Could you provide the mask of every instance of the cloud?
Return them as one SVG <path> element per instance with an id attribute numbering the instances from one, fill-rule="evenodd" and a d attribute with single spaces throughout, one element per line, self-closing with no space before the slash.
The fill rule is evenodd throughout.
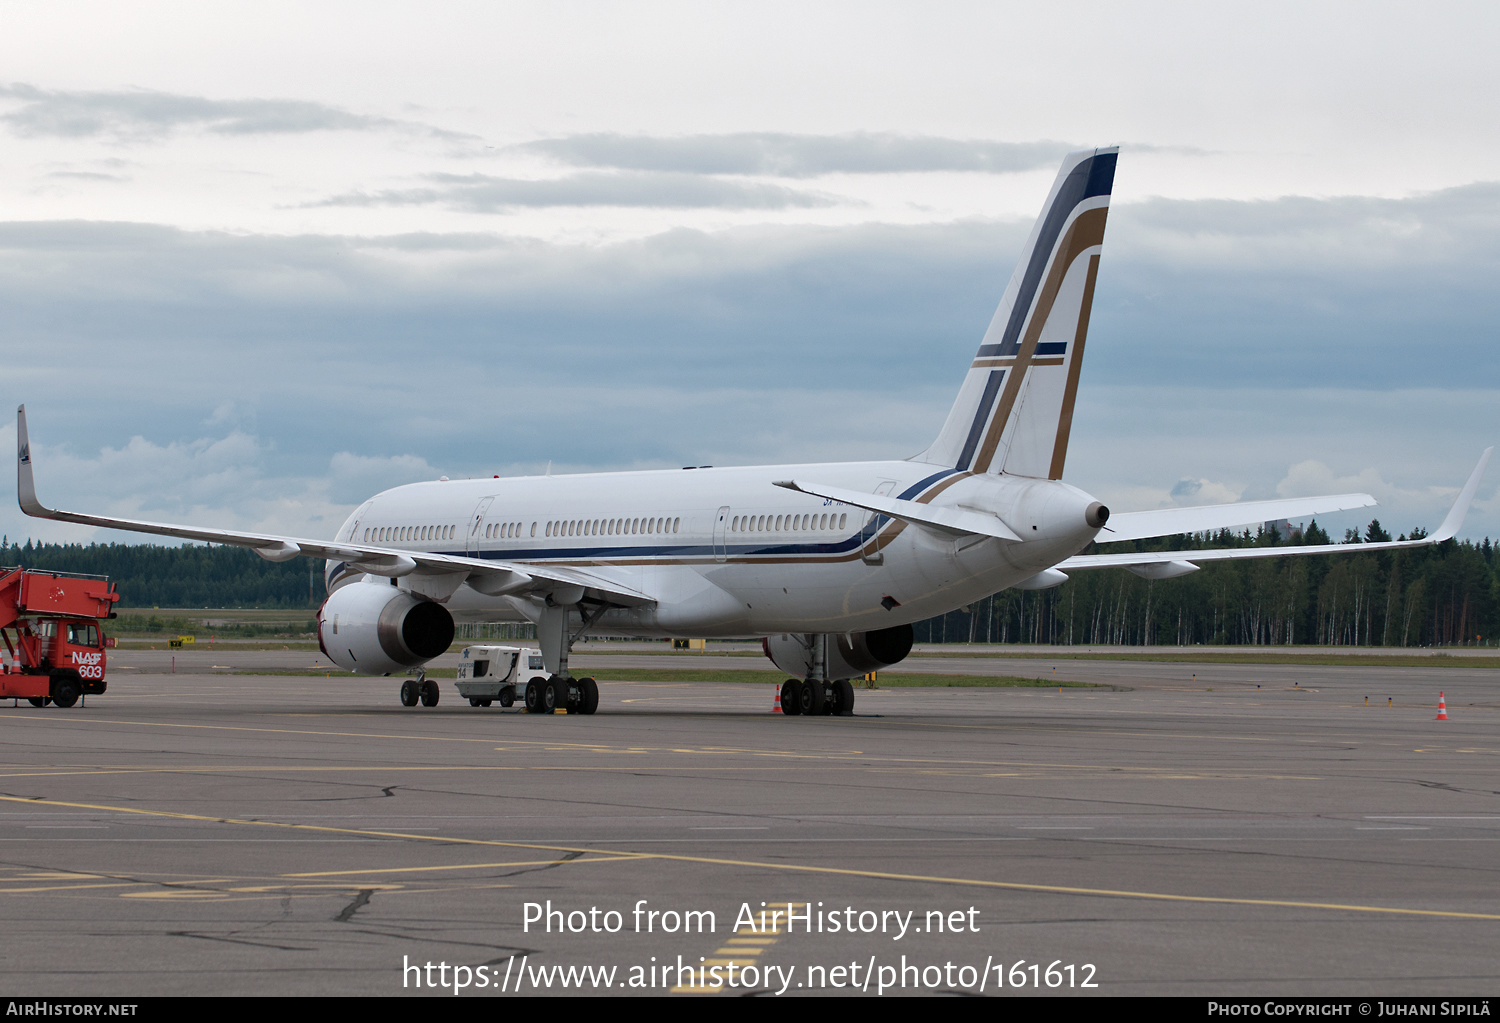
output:
<path id="1" fill-rule="evenodd" d="M 1500 271 L 1500 183 L 1481 183 L 1408 198 L 1287 198 L 1257 202 L 1156 200 L 1119 206 L 1111 211 L 1092 322 L 1103 343 L 1090 346 L 1115 381 L 1218 381 L 1237 386 L 1320 386 L 1391 387 L 1500 384 L 1500 362 L 1492 357 L 1494 325 L 1500 318 L 1500 294 L 1492 285 Z"/>
<path id="2" fill-rule="evenodd" d="M 0 98 L 21 102 L 19 107 L 0 115 L 0 121 L 16 134 L 27 137 L 87 138 L 104 136 L 124 141 L 155 141 L 181 130 L 195 130 L 224 135 L 300 134 L 319 131 L 360 131 L 395 128 L 447 135 L 430 128 L 387 118 L 366 116 L 311 101 L 257 98 L 222 100 L 142 89 L 107 91 L 74 91 L 44 90 L 21 82 L 0 86 Z"/>
<path id="3" fill-rule="evenodd" d="M 430 174 L 431 187 L 342 194 L 304 205 L 308 207 L 434 205 L 474 213 L 501 213 L 520 207 L 585 207 L 592 206 L 677 208 L 779 209 L 793 207 L 807 208 L 834 205 L 834 198 L 768 184 L 728 181 L 686 173 L 664 172 L 620 172 L 616 173 L 582 173 L 554 179 L 505 178 L 479 174 L 466 175 Z"/>
<path id="4" fill-rule="evenodd" d="M 1222 483 L 1203 479 L 1183 478 L 1170 489 L 1170 498 L 1173 503 L 1182 506 L 1195 506 L 1231 503 L 1239 500 L 1242 491 Z"/>
<path id="5" fill-rule="evenodd" d="M 680 230 L 607 245 L 564 244 L 478 232 L 381 237 L 247 235 L 108 222 L 0 223 L 0 344 L 8 354 L 3 393 L 29 404 L 35 441 L 76 451 L 123 448 L 133 434 L 160 448 L 195 451 L 205 432 L 256 439 L 240 469 L 194 461 L 192 473 L 222 480 L 217 490 L 165 506 L 147 493 L 154 468 L 116 455 L 120 487 L 99 492 L 173 514 L 244 493 L 283 495 L 264 514 L 327 513 L 393 481 L 419 478 L 612 468 L 907 456 L 925 446 L 939 426 L 1031 225 L 974 221 L 924 225 L 768 226 L 712 232 Z M 1120 511 L 1229 496 L 1251 501 L 1290 492 L 1367 490 L 1386 503 L 1377 514 L 1394 531 L 1438 523 L 1481 449 L 1500 435 L 1500 370 L 1488 340 L 1500 303 L 1490 283 L 1500 268 L 1500 186 L 1476 186 L 1402 200 L 1301 200 L 1284 204 L 1142 203 L 1111 212 L 1068 463 L 1068 478 Z M 1487 484 L 1464 535 L 1497 534 Z M 97 466 L 80 463 L 57 481 L 88 497 Z M 1372 466 L 1393 485 L 1350 480 Z M 245 518 L 260 504 L 223 504 Z"/>
<path id="6" fill-rule="evenodd" d="M 126 182 L 130 180 L 127 176 L 98 172 L 76 171 L 54 171 L 46 174 L 46 178 L 69 180 L 111 182 L 115 183 Z"/>
<path id="7" fill-rule="evenodd" d="M 508 148 L 513 152 L 539 155 L 570 166 L 706 175 L 752 175 L 801 178 L 840 173 L 860 174 L 953 171 L 1011 173 L 1053 166 L 1067 152 L 1078 147 L 1055 141 L 1019 143 L 881 133 L 814 135 L 763 132 L 759 133 L 702 134 L 671 137 L 601 133 L 589 133 L 537 140 Z"/>
<path id="8" fill-rule="evenodd" d="M 378 457 L 362 456 L 343 451 L 333 455 L 329 462 L 330 494 L 333 499 L 351 507 L 380 491 L 409 483 L 438 479 L 440 475 L 425 459 L 414 455 L 401 455 Z"/>

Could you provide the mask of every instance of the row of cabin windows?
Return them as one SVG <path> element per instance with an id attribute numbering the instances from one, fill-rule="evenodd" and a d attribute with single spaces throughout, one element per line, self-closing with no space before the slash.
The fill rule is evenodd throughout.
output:
<path id="1" fill-rule="evenodd" d="M 646 518 L 591 520 L 561 520 L 547 523 L 545 536 L 552 537 L 595 535 L 625 535 L 677 533 L 680 527 L 680 518 L 664 518 Z"/>
<path id="2" fill-rule="evenodd" d="M 364 530 L 364 540 L 368 542 L 392 542 L 452 539 L 456 533 L 456 525 L 432 525 L 426 526 L 382 527 L 368 528 Z"/>
<path id="3" fill-rule="evenodd" d="M 561 520 L 546 523 L 546 537 L 592 535 L 625 535 L 678 533 L 681 519 L 663 517 L 601 520 Z M 806 514 L 802 515 L 776 515 L 734 516 L 730 532 L 840 530 L 846 528 L 847 514 Z M 397 542 L 453 539 L 457 529 L 453 525 L 433 526 L 378 527 L 364 529 L 364 539 L 368 542 Z M 485 527 L 485 539 L 515 539 L 523 535 L 525 524 L 520 522 L 490 524 Z M 529 535 L 536 537 L 538 523 L 532 522 Z"/>
<path id="4" fill-rule="evenodd" d="M 833 529 L 843 530 L 846 526 L 847 513 L 842 514 L 814 514 L 778 516 L 761 515 L 755 516 L 736 516 L 731 524 L 731 532 L 788 531 L 826 530 Z"/>

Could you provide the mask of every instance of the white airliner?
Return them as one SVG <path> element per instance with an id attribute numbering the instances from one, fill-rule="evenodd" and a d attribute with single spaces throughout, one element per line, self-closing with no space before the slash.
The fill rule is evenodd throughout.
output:
<path id="1" fill-rule="evenodd" d="M 1115 514 L 1062 477 L 1118 151 L 1112 147 L 1068 155 L 940 434 L 920 455 L 892 461 L 668 470 L 417 483 L 381 492 L 360 506 L 328 541 L 147 522 L 47 509 L 35 494 L 24 406 L 18 411 L 19 502 L 29 516 L 248 547 L 273 562 L 304 556 L 325 559 L 329 595 L 318 614 L 320 645 L 333 662 L 353 672 L 378 675 L 418 668 L 449 649 L 456 622 L 535 622 L 547 674 L 526 686 L 527 709 L 594 712 L 598 686 L 568 674 L 569 647 L 587 630 L 646 637 L 764 637 L 767 655 L 792 678 L 783 688 L 783 707 L 794 713 L 851 713 L 854 676 L 904 659 L 912 644 L 912 625 L 1006 588 L 1041 589 L 1059 585 L 1073 569 L 1123 567 L 1152 580 L 1184 575 L 1206 560 L 1349 551 L 1341 545 L 1080 555 L 1089 544 L 1206 531 L 1374 505 L 1369 495 L 1352 494 Z M 1424 539 L 1364 544 L 1362 552 L 1432 544 L 1455 536 L 1491 451 L 1486 450 L 1440 528 Z M 408 682 L 402 702 L 414 704 L 418 691 Z"/>

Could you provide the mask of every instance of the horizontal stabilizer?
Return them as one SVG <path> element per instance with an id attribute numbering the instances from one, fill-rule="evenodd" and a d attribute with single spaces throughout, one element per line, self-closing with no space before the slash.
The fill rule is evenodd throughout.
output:
<path id="1" fill-rule="evenodd" d="M 933 529 L 954 536 L 980 535 L 1019 542 L 1022 538 L 996 515 L 953 507 L 934 507 L 928 504 L 793 480 L 774 482 L 776 486 L 853 506 Z"/>

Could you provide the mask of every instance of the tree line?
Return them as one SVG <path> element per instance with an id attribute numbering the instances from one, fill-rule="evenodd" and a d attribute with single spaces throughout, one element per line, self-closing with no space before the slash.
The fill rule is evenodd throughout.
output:
<path id="1" fill-rule="evenodd" d="M 281 563 L 268 562 L 244 547 L 187 545 L 176 547 L 118 544 L 90 544 L 10 543 L 7 537 L 0 541 L 0 565 L 105 575 L 117 584 L 121 607 L 154 608 L 316 608 L 324 598 L 323 561 L 301 558 Z"/>
<path id="2" fill-rule="evenodd" d="M 1315 645 L 1400 647 L 1493 644 L 1500 635 L 1500 584 L 1492 541 L 1450 541 L 1409 550 L 1359 552 L 1362 544 L 1392 539 L 1376 519 L 1364 531 L 1346 530 L 1347 553 L 1202 562 L 1198 572 L 1171 580 L 1145 580 L 1123 569 L 1076 571 L 1058 588 L 1040 591 L 1007 590 L 915 626 L 917 641 L 1081 645 Z M 1285 537 L 1276 528 L 1167 537 L 1091 546 L 1084 554 L 1239 547 L 1329 544 L 1330 537 L 1315 521 Z M 1420 529 L 1396 539 L 1416 539 L 1427 535 Z"/>
<path id="3" fill-rule="evenodd" d="M 1492 542 L 1451 541 L 1410 550 L 1360 552 L 1361 544 L 1392 539 L 1376 519 L 1362 532 L 1349 529 L 1343 538 L 1348 553 L 1203 562 L 1200 571 L 1171 580 L 1145 580 L 1121 569 L 1077 571 L 1062 586 L 1042 591 L 1002 590 L 967 607 L 914 625 L 917 641 L 1081 645 L 1232 645 L 1429 646 L 1491 644 L 1500 636 L 1500 581 Z M 0 539 L 0 565 L 107 575 L 117 583 L 124 607 L 198 608 L 205 607 L 316 608 L 325 597 L 321 561 L 268 562 L 246 549 L 226 546 L 160 546 L 113 544 L 14 544 Z M 1328 534 L 1314 522 L 1287 537 L 1275 529 L 1176 536 L 1090 547 L 1086 554 L 1330 543 Z M 1418 530 L 1397 539 L 1421 538 Z"/>

